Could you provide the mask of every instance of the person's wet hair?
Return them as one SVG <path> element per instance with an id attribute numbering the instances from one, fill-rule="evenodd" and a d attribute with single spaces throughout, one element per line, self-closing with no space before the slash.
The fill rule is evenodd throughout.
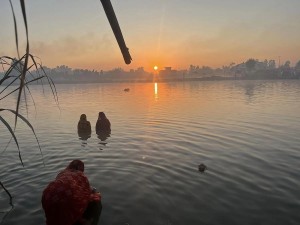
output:
<path id="1" fill-rule="evenodd" d="M 74 160 L 68 165 L 67 169 L 78 170 L 82 172 L 84 172 L 84 163 L 80 160 Z"/>
<path id="2" fill-rule="evenodd" d="M 99 118 L 102 118 L 100 119 L 105 118 L 106 118 L 106 116 L 104 112 L 99 112 L 99 116 L 98 114 Z"/>
<path id="3" fill-rule="evenodd" d="M 87 118 L 86 114 L 82 114 L 80 117 L 80 120 L 87 120 Z"/>

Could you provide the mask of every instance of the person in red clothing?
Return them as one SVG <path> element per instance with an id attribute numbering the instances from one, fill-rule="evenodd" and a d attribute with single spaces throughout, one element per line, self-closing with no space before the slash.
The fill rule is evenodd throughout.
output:
<path id="1" fill-rule="evenodd" d="M 112 133 L 111 132 L 111 126 L 110 122 L 104 113 L 105 112 L 99 112 L 98 119 L 96 123 L 96 133 L 99 135 L 103 133 L 108 134 Z"/>
<path id="2" fill-rule="evenodd" d="M 102 210 L 101 199 L 100 193 L 92 189 L 87 178 L 84 173 L 84 163 L 79 160 L 73 160 L 64 170 L 59 173 L 54 181 L 50 182 L 43 192 L 42 197 L 42 206 L 44 210 L 46 218 L 46 225 L 84 225 L 97 224 Z"/>

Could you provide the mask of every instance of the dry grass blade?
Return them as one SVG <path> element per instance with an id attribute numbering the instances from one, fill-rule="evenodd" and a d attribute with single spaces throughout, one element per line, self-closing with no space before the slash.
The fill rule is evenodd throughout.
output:
<path id="1" fill-rule="evenodd" d="M 15 60 L 12 58 L 5 57 L 1 57 L 1 64 L 4 65 L 10 65 L 10 66 L 6 72 L 5 73 L 3 77 L 0 81 L 0 85 L 6 80 L 10 78 L 10 77 L 14 77 L 11 74 L 12 71 L 14 71 L 12 70 L 16 68 L 16 64 L 18 64 L 19 63 L 21 59 L 16 61 L 17 60 Z M 6 58 L 11 60 L 12 62 L 11 64 L 9 63 L 5 60 Z"/>
<path id="2" fill-rule="evenodd" d="M 21 79 L 23 65 L 22 61 L 25 57 L 25 55 L 19 60 L 8 58 L 13 62 L 9 63 L 9 62 L 5 60 L 5 64 L 10 65 L 9 69 L 6 72 L 4 77 L 0 80 L 0 84 L 6 80 L 10 78 L 15 78 L 9 83 L 0 91 L 0 95 L 12 85 L 19 79 Z M 45 77 L 48 77 L 46 73 L 41 74 L 40 71 L 44 71 L 42 69 L 41 70 L 42 66 L 41 64 L 37 64 L 34 58 L 35 57 L 30 54 L 29 55 L 33 63 L 32 65 L 28 66 L 27 71 L 27 73 L 31 76 L 32 80 L 30 81 L 31 80 L 28 81 L 25 76 L 25 80 L 24 87 L 30 92 L 29 88 L 25 85 L 32 82 L 31 81 L 38 81 Z M 54 96 L 55 101 L 58 102 L 58 99 L 56 89 L 53 90 L 53 86 L 55 87 L 55 85 L 49 81 L 49 86 L 51 86 L 52 88 L 52 92 Z M 35 71 L 37 76 L 34 76 L 30 70 L 34 67 L 35 67 Z M 20 74 L 16 75 L 11 75 L 12 71 L 16 71 Z M 0 100 L 6 97 L 12 93 L 12 92 L 3 97 L 0 97 Z M 19 90 L 19 88 L 15 90 L 13 91 Z"/>
<path id="3" fill-rule="evenodd" d="M 0 185 L 7 194 L 9 197 L 10 198 L 9 203 L 11 207 L 9 211 L 5 212 L 1 212 L 1 213 L 5 213 L 5 215 L 3 217 L 1 222 L 0 223 L 1 225 L 4 220 L 5 222 L 6 217 L 11 213 L 14 208 L 14 206 L 12 200 L 13 198 L 9 191 L 7 189 L 1 181 L 0 180 Z"/>
<path id="4" fill-rule="evenodd" d="M 6 150 L 8 147 L 10 143 L 13 138 L 11 137 L 10 139 L 3 150 L 0 154 L 3 154 Z"/>
<path id="5" fill-rule="evenodd" d="M 30 87 L 29 89 L 28 85 L 25 86 L 29 94 L 31 99 L 34 106 L 35 112 L 36 114 L 36 106 L 32 93 L 31 95 Z M 27 80 L 26 83 L 28 82 Z"/>
<path id="6" fill-rule="evenodd" d="M 11 136 L 10 140 L 2 153 L 5 151 L 12 139 L 14 140 L 17 146 L 19 154 L 19 158 L 22 165 L 24 168 L 24 164 L 21 155 L 20 147 L 15 133 L 16 128 L 18 119 L 21 119 L 32 131 L 36 139 L 42 158 L 45 167 L 45 164 L 41 147 L 34 129 L 30 122 L 23 116 L 19 114 L 19 109 L 20 107 L 22 94 L 24 95 L 26 106 L 26 111 L 28 112 L 26 92 L 27 89 L 33 102 L 35 109 L 36 109 L 35 103 L 33 97 L 29 88 L 29 84 L 36 81 L 36 82 L 40 81 L 43 85 L 42 79 L 46 78 L 51 89 L 55 101 L 58 106 L 58 97 L 56 88 L 54 83 L 52 79 L 48 76 L 43 68 L 41 63 L 37 63 L 34 56 L 30 54 L 29 49 L 28 27 L 26 15 L 25 2 L 24 0 L 19 0 L 21 7 L 22 13 L 26 34 L 26 52 L 20 59 L 17 23 L 14 10 L 13 5 L 11 0 L 9 0 L 12 12 L 14 24 L 15 38 L 16 47 L 17 49 L 18 59 L 7 56 L 0 57 L 0 64 L 5 75 L 0 78 L 0 86 L 4 84 L 3 89 L 0 90 L 0 101 L 4 99 L 13 93 L 18 91 L 18 95 L 15 110 L 9 109 L 0 108 L 0 112 L 7 111 L 12 113 L 15 117 L 14 128 L 0 115 L 0 121 L 7 129 L 10 132 Z M 12 201 L 12 197 L 8 190 L 4 186 L 2 182 L 0 182 L 0 186 L 5 190 L 10 199 L 11 209 L 7 212 L 2 212 L 6 214 L 2 219 L 1 224 L 8 215 L 13 209 Z M 35 66 L 36 72 L 36 77 L 30 70 Z M 17 84 L 17 88 L 12 88 L 13 84 Z"/>
<path id="7" fill-rule="evenodd" d="M 2 182 L 0 180 L 0 185 L 8 195 L 10 198 L 10 205 L 14 205 L 12 203 L 12 198 L 13 198 L 9 191 L 8 191 Z"/>
<path id="8" fill-rule="evenodd" d="M 17 50 L 18 58 L 20 58 L 19 51 L 18 38 L 17 25 L 14 11 L 13 6 L 11 0 L 9 0 L 12 11 L 14 23 L 15 34 L 15 38 L 16 46 Z"/>
<path id="9" fill-rule="evenodd" d="M 25 27 L 26 37 L 26 48 L 25 61 L 22 69 L 22 73 L 20 78 L 20 82 L 18 95 L 16 107 L 15 124 L 15 128 L 17 124 L 17 115 L 19 111 L 20 103 L 21 99 L 22 91 L 24 87 L 25 76 L 28 69 L 27 67 L 28 63 L 29 53 L 29 44 L 28 31 L 28 27 L 27 22 L 25 5 L 24 0 L 20 0 L 20 1 L 22 12 Z"/>
<path id="10" fill-rule="evenodd" d="M 2 100 L 10 95 L 15 92 L 21 89 L 19 88 L 21 87 L 19 87 L 15 89 L 4 96 L 0 98 L 0 100 Z M 23 87 L 29 84 L 38 80 L 42 79 L 44 77 L 39 77 L 37 78 L 36 78 L 27 82 L 23 84 Z M 19 102 L 21 101 L 19 100 L 18 99 L 18 104 L 21 104 Z"/>
<path id="11" fill-rule="evenodd" d="M 2 212 L 0 213 L 4 213 L 6 214 L 2 217 L 2 221 L 1 220 L 0 224 L 3 224 L 1 223 L 5 221 L 6 217 L 8 217 L 11 212 L 13 211 L 14 207 L 14 205 L 12 204 L 10 204 L 11 206 L 10 210 L 6 212 Z M 12 198 L 10 201 L 12 202 Z"/>
<path id="12" fill-rule="evenodd" d="M 29 55 L 30 57 L 33 62 L 34 66 L 35 66 L 36 70 L 40 76 L 44 76 L 47 80 L 52 92 L 55 102 L 58 104 L 58 96 L 57 92 L 56 87 L 53 81 L 50 77 L 48 77 L 41 63 L 37 63 L 34 56 L 30 54 Z M 39 67 L 43 73 L 43 75 L 40 75 L 39 71 Z"/>
<path id="13" fill-rule="evenodd" d="M 8 88 L 13 84 L 14 84 L 16 80 L 20 78 L 21 74 L 21 68 L 17 67 L 20 66 L 22 66 L 22 60 L 25 56 L 24 55 L 21 59 L 17 60 L 13 59 L 14 58 L 9 58 L 11 61 L 11 63 L 10 63 L 6 61 L 4 62 L 11 66 L 10 67 L 6 72 L 2 82 L 10 78 L 15 77 L 15 79 L 14 79 L 7 85 L 6 86 L 2 91 L 1 89 L 0 95 Z M 11 75 L 11 74 L 13 71 L 14 70 L 20 73 L 18 74 L 20 75 Z M 1 86 L 1 81 L 0 84 Z"/>
<path id="14" fill-rule="evenodd" d="M 15 111 L 10 109 L 0 109 L 0 113 L 2 111 L 8 111 L 14 114 L 20 118 L 20 119 L 26 123 L 29 128 L 30 126 L 30 128 L 32 131 L 38 144 L 39 149 L 42 156 L 42 160 L 43 158 L 43 154 L 41 149 L 40 144 L 37 137 L 34 129 L 30 122 L 23 116 Z M 44 164 L 44 159 L 43 162 Z"/>
<path id="15" fill-rule="evenodd" d="M 0 91 L 0 95 L 13 84 L 14 84 L 17 79 L 19 79 L 19 77 L 15 77 L 9 84 L 7 84 L 5 88 Z"/>
<path id="16" fill-rule="evenodd" d="M 9 124 L 10 123 L 7 123 L 5 119 L 1 116 L 0 117 L 0 121 L 4 124 L 11 134 L 17 146 L 19 154 L 19 158 L 21 162 L 23 167 L 24 167 L 24 164 L 22 160 L 20 149 L 19 144 L 15 135 L 14 132 Z"/>

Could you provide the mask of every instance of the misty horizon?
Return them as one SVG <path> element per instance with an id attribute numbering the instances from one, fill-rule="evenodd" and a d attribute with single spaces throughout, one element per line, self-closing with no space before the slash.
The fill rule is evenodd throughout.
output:
<path id="1" fill-rule="evenodd" d="M 274 59 L 277 63 L 279 55 L 282 62 L 289 60 L 293 66 L 300 58 L 299 48 L 300 31 L 299 27 L 300 15 L 297 11 L 300 7 L 300 1 L 289 0 L 276 2 L 269 0 L 249 2 L 244 0 L 214 1 L 185 1 L 133 1 L 114 1 L 113 4 L 121 26 L 123 30 L 123 34 L 133 59 L 132 64 L 127 66 L 128 70 L 143 66 L 148 72 L 156 65 L 160 68 L 168 66 L 178 69 L 186 68 L 190 65 L 205 65 L 215 68 L 235 62 L 242 62 L 252 57 L 262 60 L 267 59 Z M 64 1 L 58 4 L 51 0 L 49 1 L 31 1 L 28 5 L 29 14 L 28 16 L 31 52 L 40 57 L 45 65 L 52 67 L 59 65 L 67 65 L 73 68 L 83 68 L 99 70 L 107 70 L 114 68 L 123 67 L 123 60 L 102 8 L 98 0 L 88 3 L 76 1 L 71 8 L 68 1 Z M 15 55 L 13 22 L 8 1 L 3 1 L 0 8 L 1 44 L 0 55 Z M 24 34 L 19 32 L 20 49 L 24 49 L 25 43 Z M 16 5 L 16 16 L 19 16 L 20 11 Z"/>

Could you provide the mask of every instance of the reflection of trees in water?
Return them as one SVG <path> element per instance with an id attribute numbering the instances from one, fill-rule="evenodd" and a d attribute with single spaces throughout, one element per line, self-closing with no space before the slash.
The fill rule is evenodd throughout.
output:
<path id="1" fill-rule="evenodd" d="M 252 98 L 254 96 L 255 84 L 251 83 L 250 83 L 248 84 L 247 84 L 244 86 L 245 90 L 245 95 L 249 97 L 250 98 Z"/>
<path id="2" fill-rule="evenodd" d="M 247 102 L 249 103 L 255 100 L 255 97 L 259 94 L 261 94 L 265 88 L 265 83 L 261 81 L 240 81 L 236 83 L 236 86 L 242 88 L 244 91 L 244 93 L 247 98 Z"/>

